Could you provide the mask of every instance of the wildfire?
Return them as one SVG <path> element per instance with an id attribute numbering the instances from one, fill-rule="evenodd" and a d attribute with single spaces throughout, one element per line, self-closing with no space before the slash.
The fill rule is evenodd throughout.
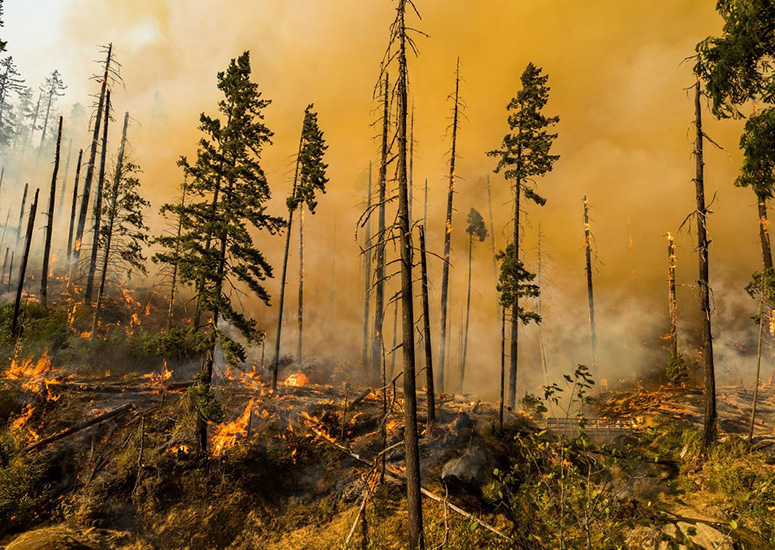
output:
<path id="1" fill-rule="evenodd" d="M 14 358 L 9 369 L 2 375 L 7 379 L 21 381 L 23 389 L 38 393 L 42 395 L 45 387 L 46 400 L 51 401 L 56 401 L 60 396 L 52 392 L 49 386 L 53 368 L 47 349 L 40 358 L 36 361 L 30 358 L 20 362 Z"/>
<path id="2" fill-rule="evenodd" d="M 254 400 L 251 399 L 244 411 L 237 419 L 230 423 L 219 425 L 215 434 L 212 439 L 213 453 L 214 456 L 219 456 L 236 444 L 238 437 L 247 437 L 247 428 L 251 417 Z"/>
<path id="3" fill-rule="evenodd" d="M 10 430 L 17 433 L 26 427 L 29 438 L 33 441 L 37 441 L 39 438 L 39 434 L 27 425 L 35 410 L 34 406 L 27 406 L 24 412 L 19 415 L 10 425 Z"/>
<path id="4" fill-rule="evenodd" d="M 283 382 L 283 386 L 303 387 L 309 384 L 310 380 L 305 374 L 301 372 L 296 373 L 291 375 Z"/>

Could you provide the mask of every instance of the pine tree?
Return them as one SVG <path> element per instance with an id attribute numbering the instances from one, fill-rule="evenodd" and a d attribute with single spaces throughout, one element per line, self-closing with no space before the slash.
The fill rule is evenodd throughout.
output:
<path id="1" fill-rule="evenodd" d="M 248 344 L 260 343 L 263 334 L 254 319 L 237 309 L 231 298 L 233 288 L 245 287 L 263 303 L 269 305 L 270 295 L 263 285 L 265 279 L 272 276 L 272 268 L 261 251 L 255 248 L 251 228 L 275 234 L 285 225 L 283 219 L 269 215 L 266 205 L 270 198 L 270 189 L 260 162 L 264 147 L 271 142 L 272 133 L 265 125 L 263 111 L 270 103 L 251 80 L 250 52 L 232 60 L 227 70 L 218 74 L 218 88 L 224 94 L 217 107 L 223 119 L 201 114 L 200 129 L 203 133 L 195 162 L 191 163 L 183 156 L 179 163 L 189 180 L 191 201 L 180 210 L 184 217 L 183 232 L 180 241 L 179 271 L 182 283 L 202 283 L 199 298 L 202 310 L 210 313 L 209 326 L 201 328 L 207 337 L 208 351 L 203 371 L 199 377 L 199 418 L 197 426 L 197 436 L 200 452 L 207 453 L 207 423 L 213 410 L 211 388 L 216 343 L 220 342 L 229 362 L 245 361 L 245 349 L 218 328 L 221 321 L 228 323 L 240 332 Z M 211 237 L 216 240 L 213 246 L 206 246 Z"/>
<path id="2" fill-rule="evenodd" d="M 13 94 L 19 95 L 25 92 L 26 88 L 12 56 L 9 56 L 0 61 L 0 143 L 5 146 L 8 145 L 15 131 L 13 121 L 9 121 L 7 113 L 11 110 L 11 98 Z"/>
<path id="3" fill-rule="evenodd" d="M 465 327 L 462 358 L 460 370 L 459 392 L 463 393 L 464 378 L 466 365 L 470 316 L 471 294 L 472 270 L 472 251 L 474 236 L 482 243 L 488 236 L 488 232 L 483 217 L 477 210 L 472 207 L 468 214 L 467 220 L 468 224 L 466 230 L 469 237 L 468 274 L 468 280 Z"/>
<path id="4" fill-rule="evenodd" d="M 40 156 L 40 153 L 44 146 L 47 135 L 48 125 L 52 109 L 55 105 L 56 99 L 64 96 L 64 90 L 67 88 L 62 81 L 59 71 L 55 70 L 46 80 L 40 90 L 44 97 L 46 102 L 46 108 L 40 141 L 38 156 Z"/>
<path id="5" fill-rule="evenodd" d="M 505 179 L 512 183 L 515 195 L 512 246 L 508 247 L 512 255 L 509 264 L 516 278 L 509 299 L 502 298 L 502 304 L 511 308 L 511 331 L 508 402 L 512 408 L 516 403 L 516 383 L 518 360 L 518 331 L 519 321 L 527 322 L 534 317 L 524 316 L 519 305 L 519 298 L 524 295 L 520 290 L 519 283 L 529 276 L 519 258 L 520 238 L 520 220 L 522 197 L 541 206 L 547 201 L 534 190 L 534 179 L 548 174 L 559 157 L 551 154 L 551 147 L 556 137 L 550 130 L 559 120 L 557 116 L 547 117 L 542 112 L 549 98 L 548 76 L 543 75 L 541 70 L 530 62 L 521 76 L 522 88 L 507 106 L 510 132 L 503 139 L 500 150 L 489 151 L 488 155 L 499 159 L 495 173 L 503 172 Z M 505 284 L 501 277 L 501 285 Z"/>
<path id="6" fill-rule="evenodd" d="M 328 180 L 326 173 L 327 165 L 322 160 L 328 147 L 325 142 L 323 134 L 319 127 L 316 112 L 312 110 L 314 105 L 310 103 L 305 110 L 305 114 L 298 160 L 299 170 L 298 182 L 289 201 L 288 207 L 290 211 L 299 208 L 299 261 L 298 324 L 297 360 L 300 365 L 303 359 L 303 293 L 304 259 L 303 225 L 305 204 L 313 216 L 317 205 L 317 192 L 325 193 L 325 187 Z"/>

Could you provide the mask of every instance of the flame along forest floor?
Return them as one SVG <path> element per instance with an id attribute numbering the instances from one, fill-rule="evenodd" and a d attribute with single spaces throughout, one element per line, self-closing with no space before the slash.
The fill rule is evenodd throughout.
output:
<path id="1" fill-rule="evenodd" d="M 280 375 L 285 382 L 274 396 L 255 373 L 232 371 L 219 380 L 216 392 L 226 412 L 222 423 L 211 425 L 211 457 L 204 461 L 193 452 L 191 377 L 195 364 L 171 369 L 160 364 L 150 372 L 73 372 L 51 363 L 46 354 L 36 359 L 12 364 L 0 377 L 0 547 L 12 550 L 40 548 L 221 548 L 304 549 L 341 548 L 351 533 L 349 548 L 404 548 L 406 518 L 401 480 L 403 457 L 400 382 L 397 396 L 388 388 L 389 412 L 385 423 L 387 452 L 382 454 L 382 393 L 343 384 L 349 365 L 309 365 L 301 371 L 288 368 Z M 701 394 L 691 389 L 654 386 L 614 391 L 598 396 L 593 415 L 625 420 L 633 429 L 604 444 L 595 440 L 572 456 L 617 456 L 597 487 L 608 503 L 591 521 L 596 533 L 608 533 L 596 548 L 700 548 L 739 549 L 772 548 L 775 543 L 775 434 L 775 388 L 765 386 L 761 393 L 759 423 L 752 448 L 741 437 L 747 430 L 752 395 L 739 387 L 719 389 L 721 442 L 704 462 L 697 458 L 698 427 L 701 421 Z M 528 480 L 522 463 L 541 455 L 541 477 L 561 470 L 571 455 L 557 455 L 562 439 L 544 431 L 535 410 L 507 413 L 504 434 L 497 431 L 497 404 L 480 402 L 468 396 L 446 396 L 435 430 L 421 438 L 423 486 L 441 501 L 424 498 L 425 532 L 429 548 L 553 548 L 544 536 L 556 527 L 557 503 L 551 490 L 528 496 L 517 489 Z M 131 403 L 130 411 L 43 446 L 33 447 L 53 435 Z M 566 548 L 585 548 L 576 518 L 567 522 Z M 385 456 L 387 479 L 379 483 L 379 457 Z M 426 408 L 420 397 L 420 421 L 424 427 Z M 590 500 L 567 504 L 579 512 Z"/>

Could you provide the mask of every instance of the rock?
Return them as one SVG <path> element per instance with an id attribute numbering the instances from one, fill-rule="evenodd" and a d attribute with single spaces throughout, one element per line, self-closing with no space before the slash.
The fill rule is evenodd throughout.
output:
<path id="1" fill-rule="evenodd" d="M 478 448 L 472 448 L 466 452 L 463 456 L 449 460 L 443 465 L 441 479 L 448 484 L 468 485 L 469 486 L 478 487 L 483 484 L 486 476 L 486 468 L 487 458 L 484 452 Z"/>
<path id="2" fill-rule="evenodd" d="M 691 524 L 684 522 L 678 522 L 677 526 L 681 533 L 695 545 L 706 550 L 734 550 L 733 541 L 723 533 L 704 523 Z"/>

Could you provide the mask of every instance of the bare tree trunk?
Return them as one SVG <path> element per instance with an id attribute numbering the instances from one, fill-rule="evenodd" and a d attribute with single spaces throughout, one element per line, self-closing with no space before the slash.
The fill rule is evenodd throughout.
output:
<path id="1" fill-rule="evenodd" d="M 44 251 L 41 278 L 41 285 L 40 296 L 41 302 L 45 307 L 47 304 L 47 288 L 51 246 L 53 231 L 57 179 L 59 170 L 63 117 L 60 116 L 59 121 L 56 147 L 54 168 L 50 188 L 49 200 L 47 217 L 48 219 L 46 229 Z"/>
<path id="2" fill-rule="evenodd" d="M 385 259 L 386 201 L 388 149 L 389 115 L 389 78 L 386 73 L 384 84 L 383 95 L 382 134 L 379 178 L 378 182 L 379 190 L 378 225 L 377 242 L 375 248 L 376 256 L 375 279 L 375 302 L 374 335 L 372 345 L 372 377 L 374 381 L 379 380 L 381 374 L 384 370 L 383 344 L 384 302 L 385 287 L 384 283 L 385 275 Z"/>
<path id="3" fill-rule="evenodd" d="M 179 213 L 176 236 L 175 259 L 173 265 L 173 269 L 168 310 L 167 327 L 168 334 L 172 328 L 177 287 L 178 267 L 178 258 L 180 251 L 180 238 L 182 231 L 182 215 Z M 184 179 L 181 197 L 179 206 L 180 210 L 184 209 L 187 191 L 187 181 Z M 262 343 L 262 351 L 263 349 L 263 341 Z"/>
<path id="4" fill-rule="evenodd" d="M 465 329 L 462 348 L 462 355 L 459 386 L 459 393 L 463 393 L 464 380 L 466 365 L 470 315 L 471 291 L 472 267 L 472 251 L 473 233 L 469 237 L 468 273 L 468 284 L 467 293 L 466 312 Z"/>
<path id="5" fill-rule="evenodd" d="M 516 405 L 516 389 L 518 369 L 518 360 L 519 316 L 519 296 L 515 295 L 511 310 L 511 335 L 509 359 L 509 378 L 508 397 L 507 402 L 509 407 L 513 409 Z M 515 266 L 519 264 L 520 239 L 519 241 L 520 225 L 521 201 L 521 191 L 522 177 L 518 175 L 516 182 L 515 189 L 513 244 L 513 257 Z M 521 170 L 521 150 L 517 160 L 520 172 Z M 520 283 L 515 281 L 517 285 Z"/>
<path id="6" fill-rule="evenodd" d="M 505 379 L 505 351 L 506 333 L 505 329 L 506 323 L 506 308 L 501 308 L 501 339 L 500 360 L 500 393 L 499 416 L 499 432 L 503 433 L 504 415 Z"/>
<path id="7" fill-rule="evenodd" d="M 11 250 L 11 257 L 9 267 L 8 275 L 7 290 L 10 292 L 12 288 L 12 284 L 13 282 L 12 278 L 14 262 L 15 251 Z"/>
<path id="8" fill-rule="evenodd" d="M 414 187 L 413 182 L 414 148 L 414 116 L 415 110 L 413 101 L 412 106 L 410 124 L 409 147 L 409 162 L 408 175 L 409 197 L 408 213 L 410 226 L 413 224 L 413 191 Z"/>
<path id="9" fill-rule="evenodd" d="M 424 206 L 423 223 L 423 227 L 427 227 L 428 215 L 428 180 L 429 179 L 425 178 L 424 193 Z"/>
<path id="10" fill-rule="evenodd" d="M 275 343 L 275 351 L 274 360 L 272 364 L 272 390 L 276 392 L 278 381 L 278 372 L 280 356 L 283 320 L 288 261 L 289 257 L 291 235 L 293 222 L 293 215 L 295 208 L 289 207 L 289 215 L 281 280 L 277 333 Z M 300 165 L 300 156 L 303 143 L 304 133 L 302 127 L 299 143 L 293 185 L 291 194 L 291 198 L 295 198 L 298 180 Z"/>
<path id="11" fill-rule="evenodd" d="M 591 253 L 591 235 L 589 215 L 589 207 L 586 194 L 583 199 L 584 211 L 584 226 L 585 248 L 586 273 L 588 296 L 589 314 L 591 353 L 592 366 L 591 370 L 594 372 L 598 362 L 597 355 L 597 338 L 595 322 L 595 314 L 593 288 Z"/>
<path id="12" fill-rule="evenodd" d="M 31 207 L 28 222 L 23 256 L 20 268 L 12 321 L 11 326 L 11 335 L 18 338 L 19 332 L 19 328 L 18 324 L 20 311 L 22 294 L 25 281 L 27 265 L 29 257 L 30 248 L 33 235 L 36 214 L 38 206 L 39 189 L 36 189 L 34 200 Z"/>
<path id="13" fill-rule="evenodd" d="M 78 221 L 76 228 L 75 239 L 73 244 L 72 273 L 70 278 L 72 282 L 75 278 L 82 248 L 82 244 L 88 213 L 88 209 L 93 178 L 100 132 L 104 111 L 106 97 L 110 75 L 110 66 L 112 58 L 112 44 L 110 44 L 108 50 L 98 106 L 93 133 L 83 190 Z"/>
<path id="14" fill-rule="evenodd" d="M 82 163 L 83 149 L 80 149 L 76 168 L 76 172 L 72 198 L 70 221 L 68 235 L 67 254 L 68 262 L 72 261 L 73 245 L 73 241 L 75 222 L 78 194 L 79 186 L 79 181 Z"/>
<path id="15" fill-rule="evenodd" d="M 5 279 L 7 271 L 6 270 L 8 264 L 9 254 L 9 247 L 6 247 L 3 264 L 2 269 L 2 274 L 0 274 L 0 286 L 4 285 L 5 283 Z"/>
<path id="16" fill-rule="evenodd" d="M 398 314 L 399 304 L 397 299 L 394 303 L 394 311 L 393 334 L 393 338 L 391 352 L 391 360 L 390 379 L 395 375 L 395 368 L 396 358 L 398 339 Z"/>
<path id="17" fill-rule="evenodd" d="M 750 428 L 748 439 L 749 445 L 752 440 L 754 435 L 755 423 L 757 409 L 760 379 L 762 348 L 762 342 L 764 318 L 763 299 L 760 299 L 759 312 L 759 326 L 757 342 L 757 361 L 755 385 L 753 402 L 751 415 Z"/>
<path id="18" fill-rule="evenodd" d="M 300 367 L 303 362 L 303 294 L 304 272 L 304 242 L 303 238 L 304 216 L 304 203 L 302 202 L 299 207 L 299 276 L 298 299 L 298 332 L 297 355 L 297 360 Z"/>
<path id="19" fill-rule="evenodd" d="M 496 242 L 494 226 L 494 219 L 490 178 L 489 174 L 487 174 L 486 179 L 490 224 L 490 232 L 492 253 L 493 275 L 496 288 L 498 284 L 498 274 L 496 254 Z M 496 312 L 500 312 L 500 301 L 496 299 Z"/>
<path id="20" fill-rule="evenodd" d="M 544 386 L 549 386 L 548 365 L 543 328 L 543 309 L 542 305 L 543 299 L 543 267 L 542 244 L 542 233 L 540 224 L 539 223 L 538 234 L 538 275 L 537 273 L 539 292 L 537 298 L 537 312 L 541 320 L 537 323 L 538 327 L 539 345 L 541 357 L 541 362 L 544 382 Z"/>
<path id="21" fill-rule="evenodd" d="M 22 199 L 19 217 L 19 221 L 17 231 L 17 246 L 19 241 L 20 241 L 22 237 L 22 226 L 24 218 L 25 211 L 27 198 L 28 194 L 29 184 L 25 183 Z"/>
<path id="22" fill-rule="evenodd" d="M 66 184 L 69 173 L 69 171 L 72 155 L 72 144 L 73 140 L 71 136 L 68 141 L 68 149 L 64 172 L 62 179 L 62 183 L 58 200 L 58 204 L 64 205 L 66 192 Z M 61 219 L 62 213 L 61 207 L 59 211 L 60 212 L 59 216 Z"/>
<path id="23" fill-rule="evenodd" d="M 95 338 L 98 326 L 99 316 L 103 300 L 111 249 L 112 239 L 116 215 L 118 210 L 119 188 L 122 176 L 129 118 L 129 112 L 126 112 L 124 118 L 121 141 L 110 198 L 111 202 L 109 209 L 109 213 L 106 237 L 104 246 L 102 267 L 93 318 L 91 335 L 91 339 Z M 95 235 L 95 239 L 98 239 L 99 235 Z"/>
<path id="24" fill-rule="evenodd" d="M 670 346 L 671 358 L 678 359 L 678 344 L 677 321 L 676 277 L 676 266 L 675 245 L 672 235 L 668 232 L 668 258 L 669 262 L 668 267 L 669 311 L 670 321 Z"/>
<path id="25" fill-rule="evenodd" d="M 430 322 L 429 293 L 425 232 L 425 228 L 421 224 L 419 231 L 421 258 L 422 292 L 423 325 L 424 348 L 426 364 L 426 376 L 427 422 L 427 433 L 431 433 L 435 422 L 436 412 L 433 365 Z"/>
<path id="26" fill-rule="evenodd" d="M 715 388 L 715 373 L 713 357 L 709 287 L 709 256 L 708 252 L 709 244 L 707 236 L 707 210 L 705 202 L 703 144 L 704 137 L 702 126 L 701 90 L 699 80 L 695 87 L 696 135 L 695 148 L 694 152 L 696 163 L 696 175 L 695 180 L 697 209 L 696 213 L 697 221 L 697 231 L 699 258 L 699 277 L 698 284 L 700 295 L 702 345 L 701 350 L 701 360 L 703 365 L 705 402 L 704 413 L 703 440 L 702 447 L 705 452 L 716 437 L 716 420 L 717 416 Z"/>
<path id="27" fill-rule="evenodd" d="M 370 218 L 372 201 L 371 202 L 372 186 L 372 164 L 370 160 L 369 167 L 368 185 L 365 230 L 364 275 L 365 279 L 364 300 L 363 342 L 362 359 L 362 365 L 365 373 L 368 371 L 369 349 L 370 345 L 369 336 L 370 302 L 371 272 L 371 222 Z"/>
<path id="28" fill-rule="evenodd" d="M 85 301 L 91 304 L 93 293 L 99 247 L 99 237 L 101 222 L 102 207 L 107 151 L 108 132 L 109 128 L 111 103 L 111 93 L 109 89 L 106 94 L 105 109 L 105 119 L 103 127 L 102 150 L 100 167 L 97 190 L 95 196 L 93 216 L 94 220 L 93 231 L 93 239 L 87 281 L 85 291 Z"/>
<path id="29" fill-rule="evenodd" d="M 763 260 L 763 263 L 765 270 L 773 268 L 773 262 L 770 239 L 769 232 L 769 226 L 766 199 L 757 196 L 757 203 L 759 222 L 759 230 Z"/>
<path id="30" fill-rule="evenodd" d="M 445 380 L 446 338 L 448 307 L 449 274 L 450 268 L 453 201 L 455 182 L 457 134 L 459 122 L 459 57 L 456 66 L 456 77 L 454 97 L 454 105 L 452 129 L 452 143 L 446 216 L 441 295 L 440 344 L 439 366 L 437 375 L 439 392 L 445 391 Z"/>

